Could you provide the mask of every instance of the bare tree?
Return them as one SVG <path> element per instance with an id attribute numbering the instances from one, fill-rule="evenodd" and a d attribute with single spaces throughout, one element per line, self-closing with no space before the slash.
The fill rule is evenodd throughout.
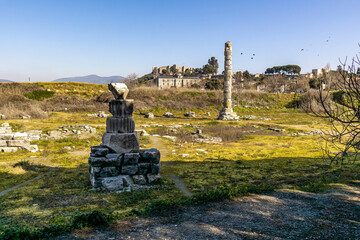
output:
<path id="1" fill-rule="evenodd" d="M 275 75 L 269 76 L 264 79 L 264 83 L 266 87 L 269 91 L 270 92 L 279 92 L 282 86 L 285 88 L 287 81 L 287 77 L 281 74 L 277 74 Z"/>
<path id="2" fill-rule="evenodd" d="M 127 76 L 124 80 L 124 83 L 126 83 L 126 85 L 130 88 L 136 87 L 137 83 L 138 75 L 136 73 L 132 73 L 128 75 Z"/>
<path id="3" fill-rule="evenodd" d="M 327 140 L 327 146 L 324 150 L 331 160 L 331 163 L 343 163 L 345 160 L 352 161 L 357 159 L 360 149 L 360 79 L 358 74 L 357 76 L 357 69 L 360 65 L 360 60 L 358 55 L 357 55 L 351 59 L 349 63 L 347 58 L 343 61 L 339 60 L 343 68 L 338 68 L 338 74 L 332 75 L 329 73 L 325 73 L 319 89 L 318 101 L 322 107 L 323 112 L 317 112 L 313 111 L 316 115 L 325 118 L 329 120 L 331 124 L 331 130 L 325 132 L 324 138 Z M 340 90 L 335 92 L 324 91 L 322 86 L 326 83 L 329 84 L 329 82 L 336 85 L 335 88 Z M 334 78 L 334 77 L 338 78 L 334 80 L 329 78 Z"/>

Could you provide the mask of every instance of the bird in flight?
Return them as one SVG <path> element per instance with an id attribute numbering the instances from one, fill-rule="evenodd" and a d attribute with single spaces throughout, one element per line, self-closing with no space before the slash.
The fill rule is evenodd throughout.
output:
<path id="1" fill-rule="evenodd" d="M 304 49 L 301 49 L 301 51 L 304 51 Z"/>

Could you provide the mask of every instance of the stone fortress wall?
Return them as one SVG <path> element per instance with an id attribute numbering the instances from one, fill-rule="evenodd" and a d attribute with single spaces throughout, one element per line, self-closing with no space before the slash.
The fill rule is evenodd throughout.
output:
<path id="1" fill-rule="evenodd" d="M 156 76 L 163 74 L 163 71 L 166 71 L 168 75 L 172 75 L 175 73 L 171 70 L 176 70 L 177 74 L 178 73 L 184 74 L 187 70 L 187 72 L 192 73 L 193 72 L 193 68 L 191 68 L 184 66 L 178 66 L 175 64 L 172 66 L 169 65 L 167 66 L 153 67 L 152 69 L 152 73 Z"/>

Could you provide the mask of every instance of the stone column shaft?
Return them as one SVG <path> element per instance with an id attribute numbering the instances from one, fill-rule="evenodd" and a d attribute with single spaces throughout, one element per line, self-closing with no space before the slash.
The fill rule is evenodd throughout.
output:
<path id="1" fill-rule="evenodd" d="M 225 57 L 224 68 L 225 66 L 224 77 L 224 102 L 223 107 L 226 108 L 232 108 L 231 94 L 232 84 L 232 43 L 228 41 L 228 42 L 225 43 L 225 49 L 224 53 Z"/>

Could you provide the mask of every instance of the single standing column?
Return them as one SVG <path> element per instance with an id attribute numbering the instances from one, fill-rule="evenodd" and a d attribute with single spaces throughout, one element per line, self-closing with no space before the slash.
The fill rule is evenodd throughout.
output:
<path id="1" fill-rule="evenodd" d="M 232 78 L 232 43 L 228 41 L 228 42 L 225 43 L 225 49 L 224 53 L 225 57 L 224 66 L 225 69 L 224 74 L 224 103 L 223 107 L 226 108 L 232 108 L 231 99 Z"/>
<path id="2" fill-rule="evenodd" d="M 232 89 L 232 43 L 228 41 L 228 42 L 225 43 L 225 49 L 224 54 L 225 58 L 224 65 L 224 98 L 223 109 L 220 111 L 219 115 L 218 120 L 236 120 L 240 118 L 233 112 L 232 105 L 231 95 Z"/>

